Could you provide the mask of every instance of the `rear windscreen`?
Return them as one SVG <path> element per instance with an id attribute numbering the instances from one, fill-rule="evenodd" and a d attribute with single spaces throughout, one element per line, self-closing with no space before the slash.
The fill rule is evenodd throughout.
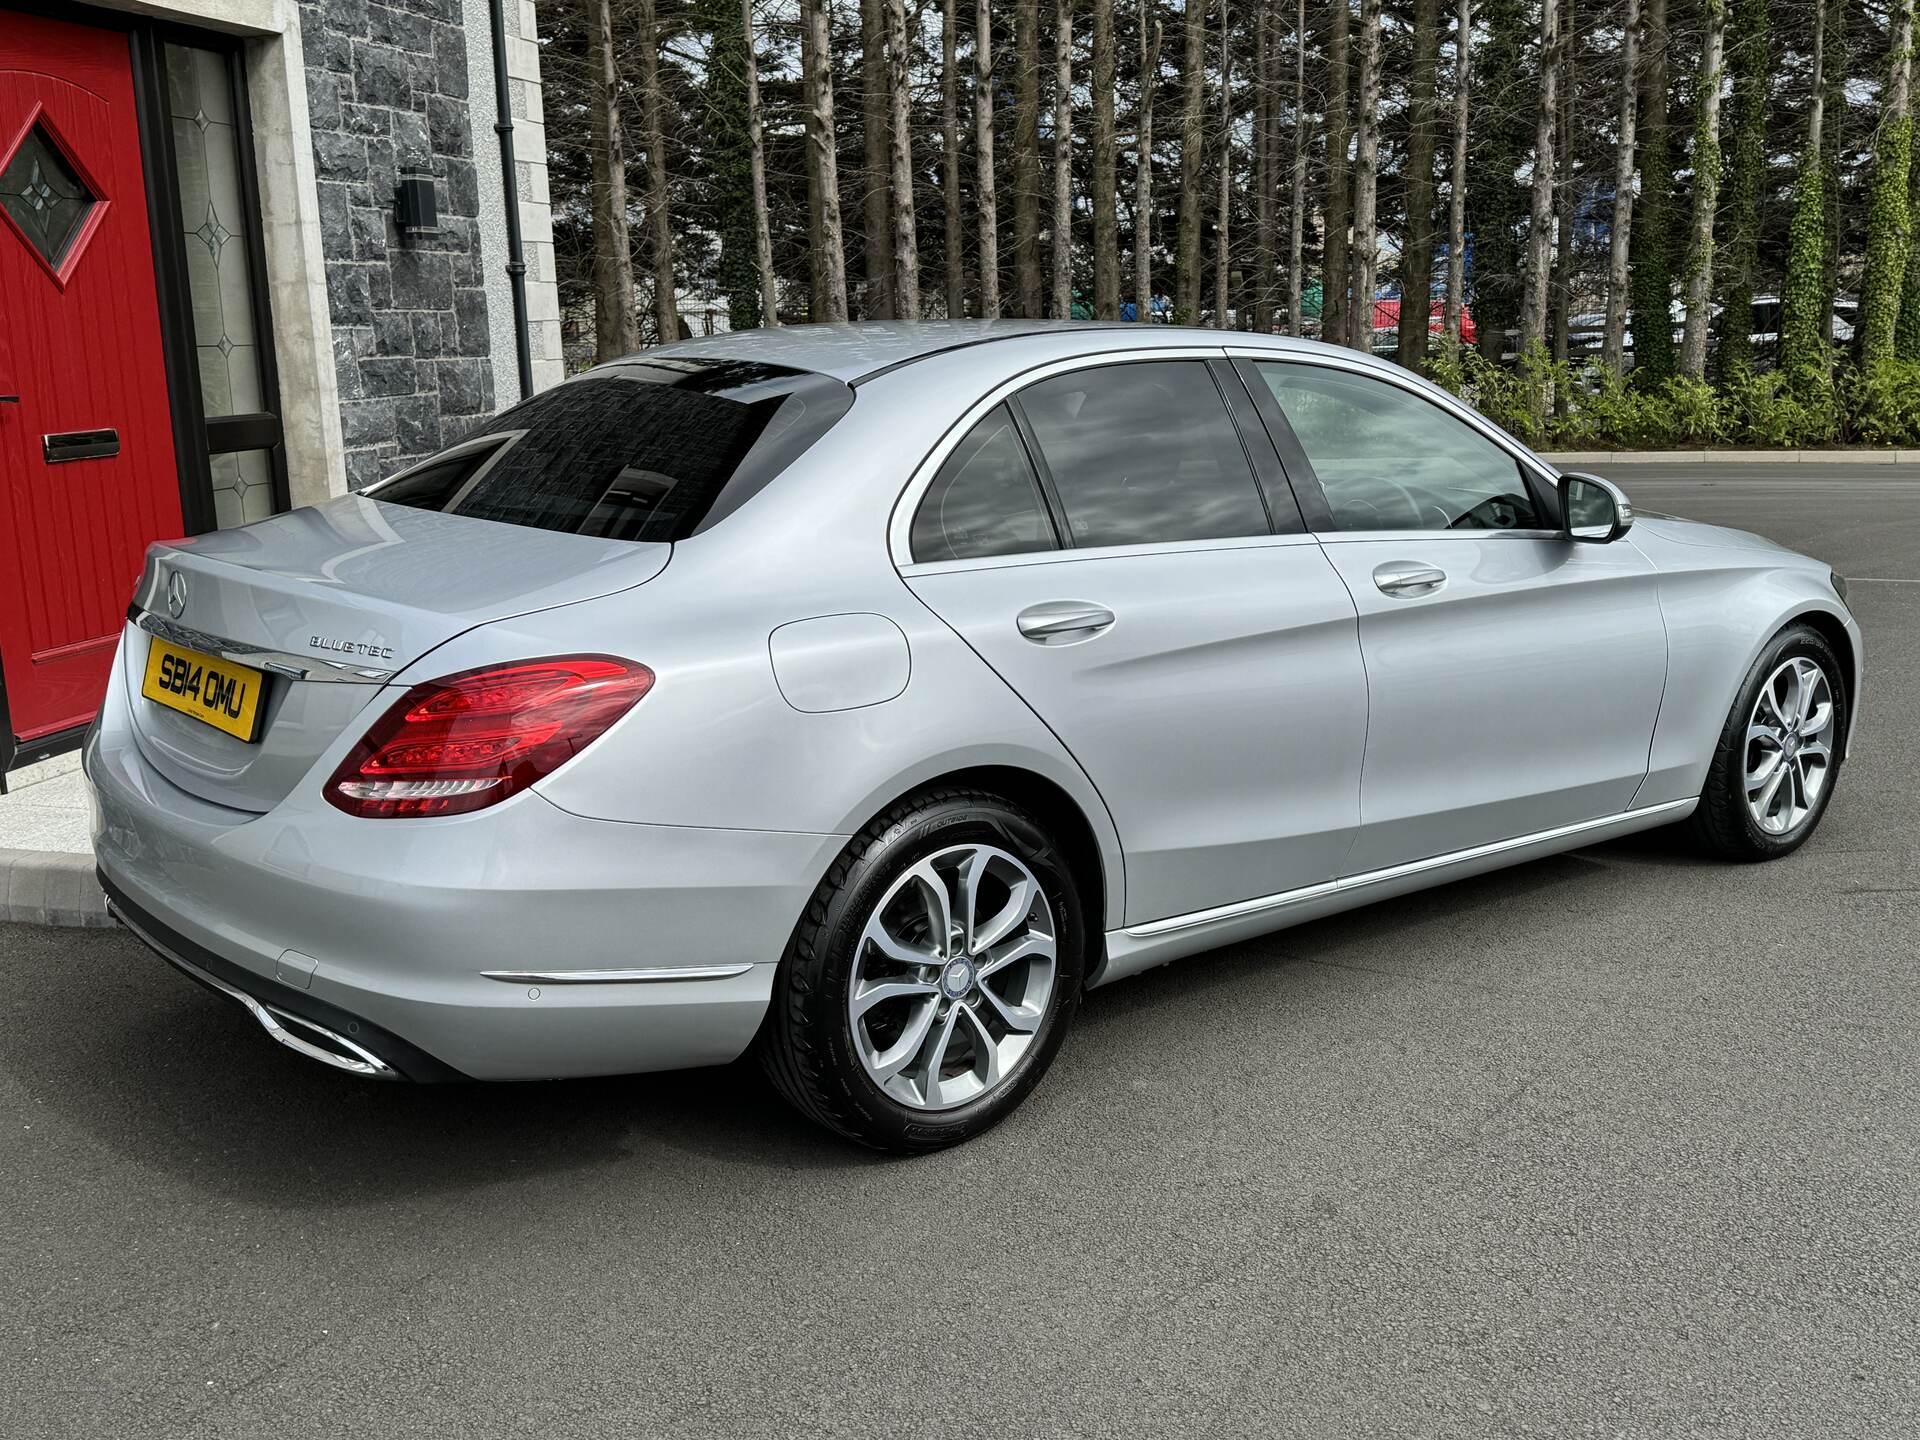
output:
<path id="1" fill-rule="evenodd" d="M 844 383 L 816 373 L 752 362 L 662 358 L 617 361 L 536 396 L 496 416 L 450 452 L 367 490 L 379 501 L 535 528 L 632 541 L 675 541 L 696 533 L 729 514 L 809 448 L 852 404 L 852 391 Z"/>

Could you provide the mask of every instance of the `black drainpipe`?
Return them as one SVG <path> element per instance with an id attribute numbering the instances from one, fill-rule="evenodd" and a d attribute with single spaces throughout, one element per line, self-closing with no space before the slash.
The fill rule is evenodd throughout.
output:
<path id="1" fill-rule="evenodd" d="M 526 268 L 517 196 L 517 184 L 509 83 L 506 60 L 503 0 L 489 0 L 497 113 L 495 128 L 500 141 L 503 172 L 508 248 L 507 270 L 511 290 L 520 394 L 522 400 L 532 395 L 533 381 L 525 281 Z"/>

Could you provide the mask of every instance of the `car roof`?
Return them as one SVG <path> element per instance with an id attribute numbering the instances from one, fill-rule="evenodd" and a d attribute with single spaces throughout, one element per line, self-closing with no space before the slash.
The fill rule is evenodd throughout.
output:
<path id="1" fill-rule="evenodd" d="M 644 358 L 671 356 L 693 359 L 750 360 L 816 372 L 853 384 L 933 356 L 994 341 L 1082 332 L 1099 335 L 1102 348 L 1114 341 L 1136 340 L 1144 348 L 1184 345 L 1260 344 L 1264 347 L 1319 351 L 1328 348 L 1312 342 L 1238 331 L 1145 325 L 1129 322 L 1001 320 L 805 324 L 737 331 L 682 341 L 641 352 Z"/>
<path id="2" fill-rule="evenodd" d="M 911 322 L 867 322 L 793 325 L 737 331 L 682 341 L 646 350 L 645 357 L 670 356 L 703 359 L 747 359 L 816 372 L 851 383 L 916 360 L 961 347 L 1037 333 L 1074 329 L 1137 328 L 1113 322 L 1062 322 L 1003 319 Z"/>

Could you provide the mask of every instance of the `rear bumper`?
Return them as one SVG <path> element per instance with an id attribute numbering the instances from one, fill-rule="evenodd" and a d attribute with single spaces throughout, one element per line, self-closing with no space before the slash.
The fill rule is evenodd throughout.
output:
<path id="1" fill-rule="evenodd" d="M 117 674 L 84 757 L 96 804 L 94 844 L 103 886 L 125 923 L 178 968 L 242 1001 L 264 1027 L 352 1058 L 356 1048 L 408 1079 L 535 1079 L 668 1069 L 728 1062 L 747 1048 L 762 1021 L 781 952 L 818 879 L 845 841 L 841 836 L 625 824 L 574 817 L 531 790 L 489 810 L 439 820 L 356 820 L 300 788 L 264 816 L 208 804 L 179 789 L 145 760 L 131 731 Z"/>
<path id="2" fill-rule="evenodd" d="M 420 1083 L 468 1079 L 404 1040 L 305 993 L 251 973 L 200 948 L 173 932 L 126 897 L 104 872 L 98 872 L 111 915 L 161 957 L 198 984 L 238 1002 L 274 1040 L 317 1062 L 371 1079 L 409 1079 Z"/>

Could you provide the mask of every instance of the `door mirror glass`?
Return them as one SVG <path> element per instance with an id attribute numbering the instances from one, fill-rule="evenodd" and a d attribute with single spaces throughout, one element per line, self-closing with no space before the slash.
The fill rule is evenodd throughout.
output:
<path id="1" fill-rule="evenodd" d="M 1562 474 L 1559 482 L 1563 515 L 1563 532 L 1568 539 L 1591 543 L 1608 543 L 1626 534 L 1633 522 L 1632 506 L 1622 490 L 1611 482 L 1597 476 L 1581 473 Z"/>

